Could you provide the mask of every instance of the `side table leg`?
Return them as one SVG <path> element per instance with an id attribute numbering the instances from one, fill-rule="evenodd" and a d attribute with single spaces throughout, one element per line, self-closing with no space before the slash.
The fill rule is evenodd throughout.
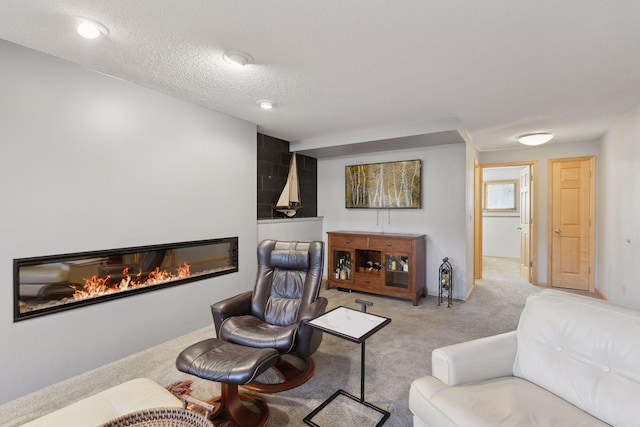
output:
<path id="1" fill-rule="evenodd" d="M 361 396 L 360 398 L 361 402 L 365 402 L 365 342 L 364 340 L 361 344 Z"/>

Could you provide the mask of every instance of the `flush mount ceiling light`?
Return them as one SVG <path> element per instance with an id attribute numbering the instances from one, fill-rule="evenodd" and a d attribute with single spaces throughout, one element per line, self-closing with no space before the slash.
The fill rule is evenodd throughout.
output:
<path id="1" fill-rule="evenodd" d="M 253 58 L 248 54 L 244 52 L 234 51 L 225 52 L 222 57 L 225 62 L 242 67 L 253 62 Z"/>
<path id="2" fill-rule="evenodd" d="M 109 30 L 103 25 L 97 22 L 86 19 L 83 19 L 77 27 L 78 33 L 83 37 L 89 39 L 95 39 L 101 36 L 106 36 L 109 34 Z"/>
<path id="3" fill-rule="evenodd" d="M 273 109 L 275 105 L 272 101 L 266 100 L 259 100 L 261 101 L 257 101 L 257 103 L 260 107 L 261 108 L 267 110 Z"/>
<path id="4" fill-rule="evenodd" d="M 529 134 L 518 137 L 518 141 L 522 144 L 530 146 L 534 146 L 541 145 L 550 141 L 553 137 L 553 135 L 549 133 L 536 133 L 532 134 Z"/>

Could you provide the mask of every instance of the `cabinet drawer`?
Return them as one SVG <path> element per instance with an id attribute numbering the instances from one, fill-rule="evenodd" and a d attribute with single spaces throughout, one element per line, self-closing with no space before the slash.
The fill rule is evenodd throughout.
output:
<path id="1" fill-rule="evenodd" d="M 407 240 L 401 240 L 389 238 L 390 239 L 380 238 L 370 238 L 369 243 L 369 248 L 373 250 L 396 251 L 406 252 L 410 252 L 412 245 L 411 241 Z"/>
<path id="2" fill-rule="evenodd" d="M 340 236 L 331 236 L 330 245 L 339 247 L 350 248 L 366 248 L 366 238 L 362 237 Z"/>
<path id="3" fill-rule="evenodd" d="M 354 284 L 359 287 L 363 289 L 367 289 L 368 288 L 372 289 L 376 289 L 380 288 L 381 283 L 381 279 L 379 275 L 376 275 L 364 273 L 355 273 L 355 279 Z"/>

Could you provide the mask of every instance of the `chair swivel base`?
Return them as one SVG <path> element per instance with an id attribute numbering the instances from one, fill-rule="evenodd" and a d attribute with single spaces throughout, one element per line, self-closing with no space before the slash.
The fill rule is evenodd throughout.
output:
<path id="1" fill-rule="evenodd" d="M 215 403 L 216 406 L 209 419 L 214 420 L 224 413 L 230 421 L 241 427 L 263 427 L 267 426 L 269 419 L 269 410 L 265 401 L 255 396 L 238 393 L 238 386 L 235 384 L 221 384 L 221 395 L 209 401 L 208 403 Z M 255 412 L 249 409 L 242 403 L 243 401 L 252 404 L 258 408 L 260 412 Z"/>
<path id="2" fill-rule="evenodd" d="M 282 381 L 278 383 L 267 383 L 254 381 L 242 386 L 245 389 L 256 392 L 268 394 L 272 393 L 276 393 L 293 389 L 307 382 L 313 376 L 315 369 L 315 364 L 312 358 L 308 357 L 303 359 L 307 368 L 301 369 L 288 362 L 281 357 L 277 363 L 271 367 L 271 368 Z"/>

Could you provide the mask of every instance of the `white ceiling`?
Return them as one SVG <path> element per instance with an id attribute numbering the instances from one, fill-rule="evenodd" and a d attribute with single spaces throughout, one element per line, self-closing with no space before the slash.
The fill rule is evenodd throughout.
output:
<path id="1" fill-rule="evenodd" d="M 260 132 L 311 147 L 338 141 L 348 144 L 389 138 L 399 145 L 405 136 L 428 134 L 431 128 L 440 137 L 448 131 L 439 124 L 451 123 L 467 133 L 480 150 L 518 148 L 517 135 L 544 130 L 556 134 L 552 143 L 597 139 L 619 118 L 640 103 L 640 0 L 349 0 L 1 0 L 0 5 L 0 38 L 44 52 L 113 76 L 180 97 L 257 124 Z M 109 37 L 91 41 L 80 38 L 74 30 L 79 17 L 91 18 L 109 27 Z M 222 61 L 222 53 L 231 49 L 251 53 L 255 62 L 241 69 Z M 256 100 L 272 99 L 277 107 L 269 112 L 258 108 Z M 323 155 L 341 154 L 335 147 Z"/>

